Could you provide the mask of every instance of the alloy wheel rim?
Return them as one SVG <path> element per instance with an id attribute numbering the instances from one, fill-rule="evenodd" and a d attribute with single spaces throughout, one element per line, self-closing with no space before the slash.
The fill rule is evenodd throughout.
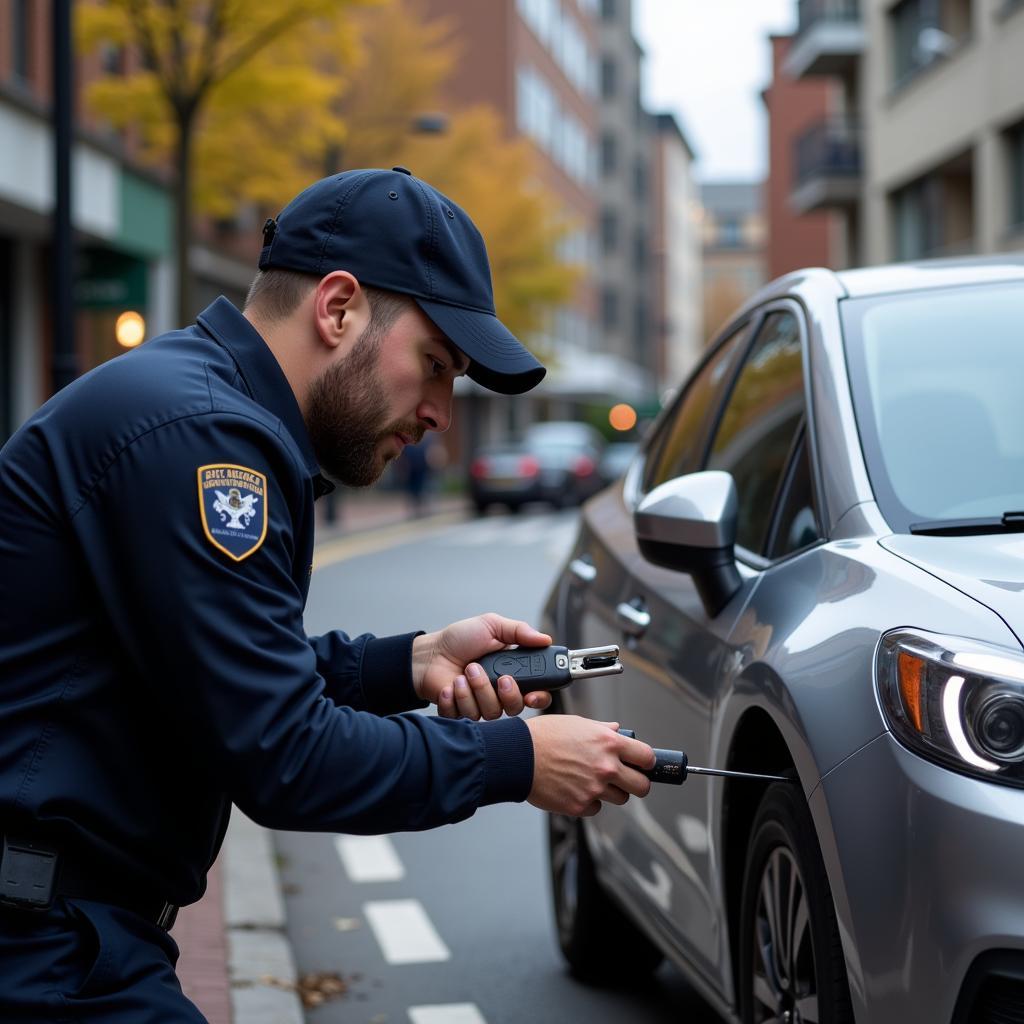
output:
<path id="1" fill-rule="evenodd" d="M 762 870 L 755 911 L 754 930 L 753 988 L 754 1020 L 759 1024 L 821 1024 L 808 900 L 802 877 L 791 851 L 782 845 L 771 850 Z"/>

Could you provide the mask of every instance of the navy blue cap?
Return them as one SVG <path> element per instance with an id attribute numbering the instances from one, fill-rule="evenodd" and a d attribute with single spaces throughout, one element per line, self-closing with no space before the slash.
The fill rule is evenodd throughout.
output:
<path id="1" fill-rule="evenodd" d="M 496 317 L 486 246 L 473 221 L 459 206 L 404 168 L 349 170 L 314 183 L 290 202 L 275 220 L 266 221 L 259 269 L 282 268 L 323 276 L 335 270 L 349 270 L 362 284 L 410 295 L 428 317 L 470 361 L 468 375 L 483 386 L 504 394 L 520 394 L 539 384 L 546 370 Z"/>

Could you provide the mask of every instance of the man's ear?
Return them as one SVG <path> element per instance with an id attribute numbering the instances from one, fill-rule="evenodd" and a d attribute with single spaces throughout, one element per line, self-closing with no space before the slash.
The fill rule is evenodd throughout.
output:
<path id="1" fill-rule="evenodd" d="M 357 279 L 350 272 L 338 270 L 323 277 L 317 285 L 313 300 L 314 321 L 320 339 L 328 348 L 348 350 L 353 346 L 369 322 L 370 310 L 368 299 Z"/>

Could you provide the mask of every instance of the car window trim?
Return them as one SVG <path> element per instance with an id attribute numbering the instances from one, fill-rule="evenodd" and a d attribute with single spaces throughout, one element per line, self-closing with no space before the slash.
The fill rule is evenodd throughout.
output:
<path id="1" fill-rule="evenodd" d="M 805 406 L 802 424 L 793 435 L 796 440 L 806 431 L 812 446 L 809 452 L 812 493 L 812 509 L 820 544 L 828 538 L 822 524 L 821 488 L 818 477 L 813 421 L 813 406 L 810 385 L 811 376 L 809 334 L 805 309 L 799 301 L 789 297 L 773 299 L 751 312 L 751 322 L 757 321 L 746 343 L 746 349 L 732 370 L 730 379 L 716 413 L 714 425 L 706 437 L 700 465 L 701 469 L 706 469 L 713 442 L 742 369 L 768 316 L 775 312 L 789 312 L 797 323 L 800 340 L 802 382 Z M 736 544 L 736 558 L 752 569 L 762 571 L 794 555 L 810 549 L 812 545 L 773 559 Z M 790 465 L 796 445 L 795 440 L 789 452 L 780 483 L 773 498 L 764 550 L 770 550 L 767 540 L 772 535 L 779 512 L 779 501 L 783 492 L 780 488 L 789 481 Z"/>
<path id="2" fill-rule="evenodd" d="M 714 412 L 710 428 L 706 432 L 698 463 L 698 471 L 705 470 L 711 453 L 712 445 L 739 377 L 768 314 L 765 307 L 759 307 L 751 316 L 751 329 L 743 347 L 742 353 L 737 356 L 724 388 L 717 407 Z"/>
<path id="3" fill-rule="evenodd" d="M 810 470 L 809 434 L 806 413 L 795 437 L 784 474 L 774 500 L 766 550 L 771 552 L 777 544 L 782 520 L 782 511 L 794 482 L 802 454 L 806 453 Z M 817 546 L 825 541 L 820 522 L 814 490 L 815 486 L 813 473 L 810 474 L 812 513 L 814 517 L 817 536 L 813 542 L 775 557 L 767 556 L 772 565 Z"/>
<path id="4" fill-rule="evenodd" d="M 725 345 L 740 332 L 746 330 L 748 337 L 738 339 L 737 352 L 734 357 L 736 367 L 742 364 L 751 341 L 760 325 L 761 318 L 756 310 L 728 324 L 719 334 L 690 373 L 681 391 L 662 412 L 651 428 L 649 441 L 640 454 L 636 501 L 650 492 L 646 487 L 648 467 L 652 460 L 656 463 L 667 440 L 668 432 L 662 430 L 663 426 L 673 418 L 699 376 Z M 734 381 L 735 367 L 732 367 L 724 388 L 730 392 Z M 703 453 L 697 465 L 704 466 Z M 659 443 L 654 447 L 656 438 Z"/>

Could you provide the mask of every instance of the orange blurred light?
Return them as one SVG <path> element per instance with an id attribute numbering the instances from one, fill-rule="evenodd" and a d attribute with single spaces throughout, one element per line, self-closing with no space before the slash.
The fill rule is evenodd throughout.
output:
<path id="1" fill-rule="evenodd" d="M 144 318 L 136 311 L 126 311 L 118 316 L 115 326 L 115 336 L 117 341 L 122 347 L 129 348 L 137 347 L 144 340 L 146 327 Z"/>
<path id="2" fill-rule="evenodd" d="M 627 431 L 631 429 L 636 425 L 637 419 L 637 412 L 629 405 L 624 403 L 620 403 L 611 408 L 609 412 L 609 422 L 613 429 L 620 431 Z"/>
<path id="3" fill-rule="evenodd" d="M 923 731 L 922 690 L 926 668 L 924 660 L 905 652 L 899 652 L 897 660 L 897 666 L 900 690 L 905 708 L 913 724 L 919 733 Z"/>

